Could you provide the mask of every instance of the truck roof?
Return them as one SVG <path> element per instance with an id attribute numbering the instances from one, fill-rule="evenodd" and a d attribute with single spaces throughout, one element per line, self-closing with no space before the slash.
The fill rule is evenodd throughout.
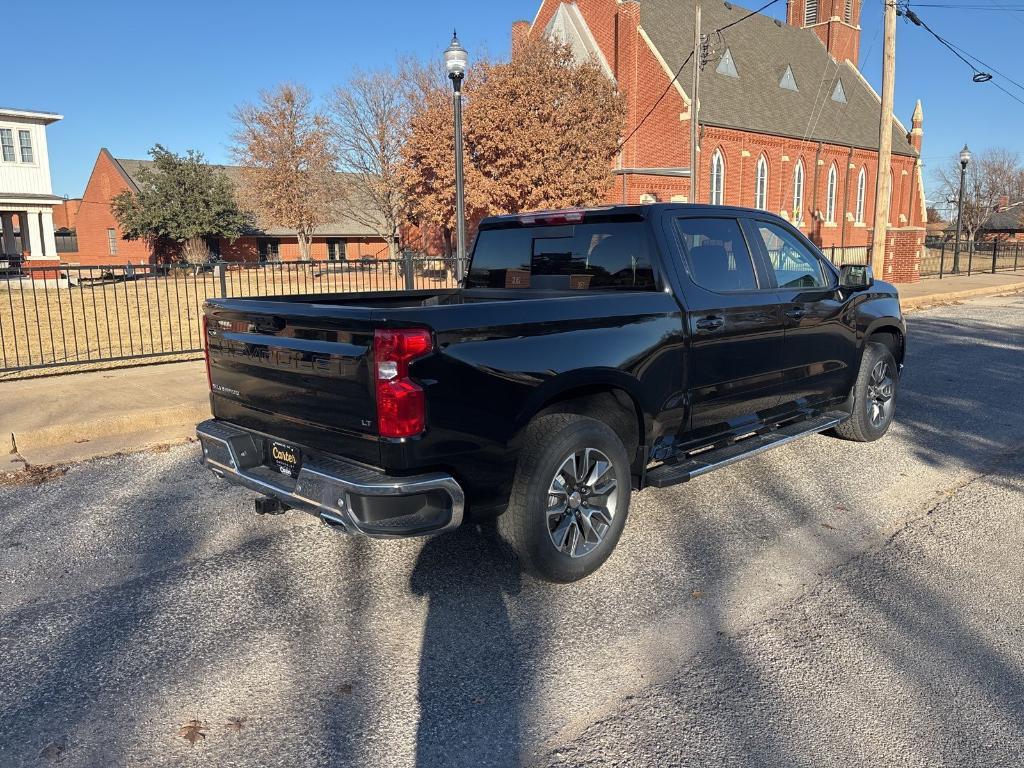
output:
<path id="1" fill-rule="evenodd" d="M 660 202 L 640 204 L 617 204 L 602 206 L 549 209 L 513 214 L 506 214 L 486 217 L 480 221 L 479 229 L 499 228 L 512 225 L 555 224 L 570 224 L 598 218 L 607 219 L 646 219 L 654 213 L 667 209 L 683 209 L 710 213 L 755 214 L 785 220 L 775 214 L 764 210 L 745 207 L 677 202 Z"/>

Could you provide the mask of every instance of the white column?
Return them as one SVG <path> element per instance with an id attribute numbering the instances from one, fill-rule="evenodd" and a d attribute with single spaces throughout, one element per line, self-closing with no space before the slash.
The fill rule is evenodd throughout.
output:
<path id="1" fill-rule="evenodd" d="M 43 242 L 41 236 L 39 216 L 36 211 L 30 211 L 25 218 L 27 225 L 29 244 L 29 253 L 28 260 L 41 259 L 45 258 L 42 247 Z M 24 239 L 25 228 L 23 225 L 22 231 L 22 235 Z"/>
<path id="2" fill-rule="evenodd" d="M 41 211 L 39 215 L 43 246 L 46 258 L 51 259 L 57 259 L 52 210 L 48 208 Z"/>
<path id="3" fill-rule="evenodd" d="M 2 222 L 3 233 L 2 242 L 2 248 L 0 248 L 0 254 L 7 255 L 14 255 L 15 251 L 13 212 L 2 212 L 0 215 L 0 222 Z"/>

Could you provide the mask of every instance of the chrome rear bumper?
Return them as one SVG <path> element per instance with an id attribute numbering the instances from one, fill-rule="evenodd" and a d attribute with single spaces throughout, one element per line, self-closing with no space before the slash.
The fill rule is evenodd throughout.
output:
<path id="1" fill-rule="evenodd" d="M 463 518 L 465 499 L 462 488 L 451 475 L 438 472 L 406 477 L 394 477 L 354 463 L 308 451 L 296 478 L 285 476 L 265 462 L 269 437 L 214 418 L 197 425 L 197 435 L 203 448 L 203 463 L 218 476 L 262 494 L 278 499 L 287 506 L 304 510 L 349 532 L 379 538 L 400 538 L 440 533 L 459 527 Z"/>

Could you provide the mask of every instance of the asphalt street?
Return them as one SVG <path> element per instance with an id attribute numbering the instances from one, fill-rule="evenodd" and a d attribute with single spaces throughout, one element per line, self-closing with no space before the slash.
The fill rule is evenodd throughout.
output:
<path id="1" fill-rule="evenodd" d="M 40 485 L 0 488 L 0 766 L 217 765 L 515 766 L 524 765 L 1020 765 L 1024 716 L 1024 523 L 1024 296 L 948 306 L 910 316 L 910 349 L 894 427 L 883 441 L 862 446 L 819 435 L 674 488 L 637 493 L 619 549 L 596 575 L 572 586 L 551 586 L 522 575 L 488 529 L 469 529 L 424 541 L 374 541 L 345 537 L 300 513 L 256 518 L 249 493 L 228 487 L 198 467 L 195 445 L 86 463 Z"/>

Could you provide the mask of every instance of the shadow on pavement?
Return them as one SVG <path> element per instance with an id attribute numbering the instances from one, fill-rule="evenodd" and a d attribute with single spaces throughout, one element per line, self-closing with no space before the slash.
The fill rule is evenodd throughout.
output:
<path id="1" fill-rule="evenodd" d="M 520 578 L 515 563 L 506 556 L 493 525 L 481 525 L 447 536 L 430 539 L 421 550 L 410 579 L 412 593 L 426 597 L 429 603 L 420 656 L 418 690 L 420 714 L 416 738 L 416 766 L 520 765 L 520 721 L 525 689 L 532 673 L 529 655 L 518 647 L 505 600 L 520 593 Z M 472 723 L 485 723 L 485 728 L 467 728 Z"/>

